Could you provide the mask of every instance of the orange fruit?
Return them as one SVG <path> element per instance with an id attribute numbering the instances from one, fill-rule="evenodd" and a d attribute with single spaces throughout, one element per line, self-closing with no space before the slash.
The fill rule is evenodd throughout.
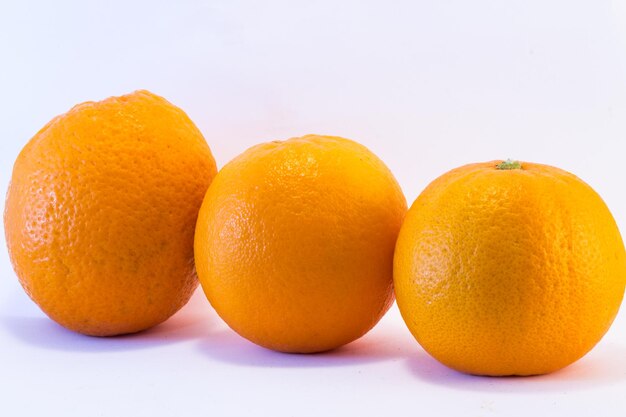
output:
<path id="1" fill-rule="evenodd" d="M 273 350 L 304 353 L 330 350 L 359 338 L 376 324 L 393 302 L 392 279 L 393 251 L 397 235 L 407 208 L 405 199 L 397 182 L 383 162 L 361 144 L 338 137 L 309 135 L 281 142 L 277 141 L 254 146 L 230 162 L 218 173 L 203 202 L 196 227 L 195 254 L 198 273 L 205 294 L 217 312 L 232 329 L 252 342 Z"/>
<path id="2" fill-rule="evenodd" d="M 25 291 L 49 317 L 69 329 L 89 335 L 106 336 L 140 331 L 164 321 L 186 303 L 197 286 L 193 260 L 193 234 L 198 211 L 204 194 L 216 172 L 216 166 L 210 150 L 201 133 L 183 111 L 162 98 L 146 91 L 138 92 L 97 102 L 86 102 L 53 119 L 28 142 L 17 158 L 7 196 L 4 219 L 6 238 L 12 263 Z"/>
<path id="3" fill-rule="evenodd" d="M 527 375 L 548 373 L 564 367 L 580 358 L 596 344 L 609 328 L 618 311 L 623 296 L 626 279 L 626 259 L 623 242 L 615 222 L 606 205 L 594 190 L 574 175 L 554 167 L 531 163 L 520 163 L 508 160 L 473 164 L 454 169 L 435 180 L 420 195 L 409 210 L 398 239 L 394 261 L 394 281 L 398 306 L 409 329 L 425 350 L 445 365 L 466 373 L 485 375 Z"/>

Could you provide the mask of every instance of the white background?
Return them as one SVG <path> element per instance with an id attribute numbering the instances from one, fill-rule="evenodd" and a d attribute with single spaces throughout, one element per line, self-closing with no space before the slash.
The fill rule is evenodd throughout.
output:
<path id="1" fill-rule="evenodd" d="M 626 1 L 425 1 L 401 2 L 305 1 L 197 1 L 89 2 L 0 0 L 0 193 L 6 190 L 14 160 L 22 146 L 47 121 L 77 103 L 146 88 L 165 97 L 188 112 L 205 135 L 220 166 L 254 143 L 312 133 L 334 134 L 359 140 L 380 156 L 396 174 L 410 203 L 428 182 L 449 169 L 464 163 L 510 157 L 560 166 L 581 176 L 604 197 L 622 230 L 626 231 Z M 227 329 L 198 291 L 190 304 L 163 325 L 134 336 L 100 339 L 69 333 L 46 318 L 22 292 L 3 248 L 0 252 L 0 416 L 220 416 L 445 415 L 482 416 L 577 415 L 622 416 L 626 414 L 626 314 L 623 310 L 608 334 L 590 354 L 566 370 L 547 376 L 527 378 L 486 378 L 466 376 L 444 368 L 425 354 L 406 330 L 395 307 L 370 334 L 344 348 L 322 355 L 284 355 L 257 348 Z"/>

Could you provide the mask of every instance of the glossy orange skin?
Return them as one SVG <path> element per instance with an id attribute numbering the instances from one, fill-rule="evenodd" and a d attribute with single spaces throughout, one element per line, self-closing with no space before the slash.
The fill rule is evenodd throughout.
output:
<path id="1" fill-rule="evenodd" d="M 431 183 L 412 205 L 399 235 L 394 262 L 394 280 L 398 306 L 409 329 L 426 351 L 447 366 L 466 373 L 485 375 L 527 375 L 548 373 L 567 366 L 587 353 L 605 334 L 616 315 L 623 297 L 626 278 L 626 259 L 623 242 L 615 222 L 606 205 L 593 189 L 575 176 L 556 167 L 522 162 L 522 169 L 498 170 L 495 161 L 464 166 L 448 172 Z"/>
<path id="2" fill-rule="evenodd" d="M 256 344 L 278 351 L 303 353 L 324 351 L 338 347 L 359 338 L 377 323 L 393 302 L 392 279 L 392 260 L 396 237 L 407 208 L 401 189 L 386 166 L 366 148 L 352 141 L 336 137 L 309 135 L 280 142 L 265 143 L 251 148 L 226 165 L 218 174 L 204 199 L 196 227 L 195 252 L 198 273 L 204 292 L 215 309 L 231 328 Z"/>
<path id="3" fill-rule="evenodd" d="M 187 302 L 197 285 L 193 261 L 193 234 L 198 211 L 204 194 L 216 172 L 215 161 L 203 136 L 184 112 L 160 97 L 145 91 L 138 91 L 129 95 L 81 104 L 51 121 L 32 138 L 20 153 L 15 163 L 4 216 L 6 238 L 12 263 L 24 289 L 49 317 L 67 328 L 88 335 L 107 336 L 141 331 L 166 320 Z"/>

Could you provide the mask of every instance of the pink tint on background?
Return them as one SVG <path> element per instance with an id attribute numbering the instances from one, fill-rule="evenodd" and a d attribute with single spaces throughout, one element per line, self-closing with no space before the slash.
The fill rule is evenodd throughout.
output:
<path id="1" fill-rule="evenodd" d="M 6 192 L 14 159 L 31 136 L 53 117 L 80 102 L 147 88 L 184 109 L 202 130 L 220 166 L 255 143 L 313 133 L 339 135 L 358 140 L 375 152 L 395 173 L 410 203 L 429 182 L 449 169 L 470 162 L 508 158 L 552 164 L 577 174 L 603 196 L 622 231 L 626 232 L 626 202 L 624 166 L 626 151 L 626 2 L 616 0 L 494 1 L 314 1 L 122 1 L 92 2 L 61 0 L 50 2 L 4 1 L 0 8 L 0 196 Z M 256 347 L 227 328 L 198 291 L 188 306 L 162 325 L 136 335 L 103 339 L 75 335 L 52 322 L 25 296 L 9 263 L 2 229 L 0 233 L 0 416 L 150 416 L 437 416 L 626 416 L 626 315 L 622 310 L 608 334 L 586 358 L 555 374 L 528 378 L 486 378 L 463 375 L 443 367 L 427 355 L 412 338 L 395 308 L 364 338 L 335 351 L 319 355 L 284 355 Z"/>

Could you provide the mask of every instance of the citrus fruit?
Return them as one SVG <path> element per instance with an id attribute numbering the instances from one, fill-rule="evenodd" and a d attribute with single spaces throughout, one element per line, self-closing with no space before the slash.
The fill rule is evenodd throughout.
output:
<path id="1" fill-rule="evenodd" d="M 359 338 L 376 324 L 393 302 L 392 275 L 394 244 L 407 207 L 399 185 L 383 162 L 361 144 L 338 137 L 308 135 L 303 137 L 257 145 L 249 149 L 226 165 L 217 175 L 203 202 L 196 227 L 195 254 L 198 273 L 205 294 L 217 312 L 233 330 L 256 344 L 278 351 L 303 353 L 330 350 Z"/>
<path id="2" fill-rule="evenodd" d="M 205 192 L 216 172 L 216 166 L 210 150 L 201 133 L 183 111 L 162 98 L 146 91 L 138 91 L 128 95 L 77 105 L 68 112 L 53 119 L 28 142 L 17 158 L 7 196 L 4 219 L 6 238 L 12 263 L 24 289 L 48 316 L 67 328 L 84 334 L 102 336 L 136 332 L 163 322 L 186 303 L 197 286 L 193 260 L 193 236 L 197 214 Z"/>
<path id="3" fill-rule="evenodd" d="M 574 175 L 552 166 L 508 160 L 466 165 L 444 174 L 429 185 L 410 208 L 398 238 L 394 262 L 394 281 L 398 306 L 409 329 L 425 350 L 445 365 L 466 373 L 485 375 L 527 375 L 548 373 L 564 367 L 580 358 L 598 342 L 608 329 L 617 313 L 623 296 L 626 279 L 626 256 L 618 228 L 606 205 L 594 190 Z"/>

